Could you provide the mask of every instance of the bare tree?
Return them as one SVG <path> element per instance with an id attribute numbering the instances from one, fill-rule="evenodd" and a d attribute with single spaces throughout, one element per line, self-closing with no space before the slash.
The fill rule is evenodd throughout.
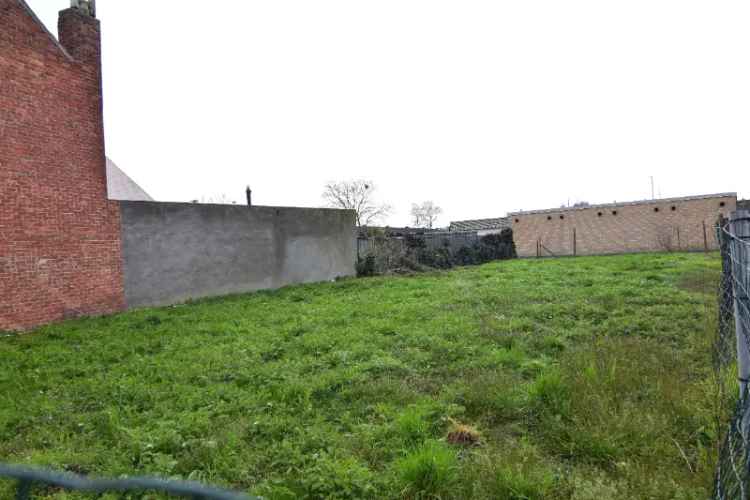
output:
<path id="1" fill-rule="evenodd" d="M 325 185 L 323 196 L 329 206 L 336 208 L 346 209 L 355 211 L 357 226 L 366 226 L 382 220 L 390 214 L 392 209 L 390 205 L 376 202 L 374 196 L 375 186 L 373 182 L 361 180 L 330 182 Z"/>
<path id="2" fill-rule="evenodd" d="M 441 208 L 431 201 L 424 201 L 421 205 L 415 204 L 412 205 L 411 213 L 414 227 L 432 229 L 436 223 L 438 218 L 442 213 L 442 208 Z"/>

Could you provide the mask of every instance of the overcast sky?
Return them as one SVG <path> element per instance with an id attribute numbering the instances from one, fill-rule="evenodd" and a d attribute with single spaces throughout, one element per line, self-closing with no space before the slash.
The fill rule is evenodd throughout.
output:
<path id="1" fill-rule="evenodd" d="M 376 182 L 380 198 L 395 207 L 390 225 L 408 225 L 410 204 L 431 199 L 444 208 L 441 225 L 458 219 L 496 217 L 513 210 L 547 208 L 583 200 L 594 203 L 650 198 L 650 175 L 662 197 L 733 191 L 750 197 L 750 3 L 746 0 L 567 0 L 504 1 L 500 0 L 301 0 L 147 1 L 97 0 L 98 16 L 102 20 L 107 154 L 159 201 L 181 201 L 224 194 L 241 202 L 246 184 L 251 184 L 257 205 L 320 206 L 324 182 L 362 177 Z M 55 34 L 57 11 L 68 6 L 70 0 L 26 0 Z"/>

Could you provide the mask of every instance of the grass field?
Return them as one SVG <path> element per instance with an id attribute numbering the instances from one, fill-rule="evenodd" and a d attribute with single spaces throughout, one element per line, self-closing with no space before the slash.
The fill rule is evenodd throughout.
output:
<path id="1" fill-rule="evenodd" d="M 298 498 L 585 499 L 706 499 L 710 493 L 718 422 L 716 387 L 711 366 L 712 323 L 720 264 L 717 255 L 664 254 L 545 260 L 517 260 L 418 276 L 356 279 L 204 301 L 46 327 L 30 335 L 0 337 L 0 461 L 48 466 L 82 473 L 111 476 L 141 474 L 194 479 L 276 499 Z M 7 498 L 10 485 L 0 483 L 0 497 Z M 50 490 L 50 498 L 77 498 Z"/>

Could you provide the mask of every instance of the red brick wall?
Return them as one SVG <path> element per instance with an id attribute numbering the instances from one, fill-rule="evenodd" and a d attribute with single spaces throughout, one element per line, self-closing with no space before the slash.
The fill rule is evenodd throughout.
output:
<path id="1" fill-rule="evenodd" d="M 589 255 L 657 251 L 693 251 L 718 248 L 713 227 L 721 213 L 725 216 L 736 209 L 736 195 L 726 195 L 653 201 L 586 208 L 571 208 L 514 214 L 510 215 L 517 252 L 520 257 L 533 257 L 537 255 L 537 241 L 542 243 L 542 256 Z"/>
<path id="2" fill-rule="evenodd" d="M 118 204 L 107 200 L 106 187 L 98 21 L 71 9 L 61 13 L 60 38 L 65 50 L 49 35 L 20 0 L 0 0 L 0 330 L 25 329 L 48 322 L 81 315 L 110 313 L 124 308 L 119 211 Z"/>

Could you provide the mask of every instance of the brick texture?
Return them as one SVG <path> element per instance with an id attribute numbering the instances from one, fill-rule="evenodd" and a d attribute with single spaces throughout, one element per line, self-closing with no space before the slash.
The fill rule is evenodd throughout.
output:
<path id="1" fill-rule="evenodd" d="M 736 195 L 713 195 L 715 196 L 696 197 L 594 206 L 590 207 L 515 213 L 510 215 L 517 252 L 520 257 L 534 257 L 538 255 L 539 242 L 541 256 L 591 255 L 659 251 L 694 251 L 717 248 L 714 226 L 720 214 L 727 215 L 737 207 Z"/>
<path id="2" fill-rule="evenodd" d="M 39 23 L 21 0 L 0 0 L 0 330 L 20 330 L 69 317 L 110 313 L 124 309 L 119 210 L 118 203 L 107 201 L 103 128 L 99 31 L 99 21 L 70 8 L 60 13 L 60 44 Z"/>

